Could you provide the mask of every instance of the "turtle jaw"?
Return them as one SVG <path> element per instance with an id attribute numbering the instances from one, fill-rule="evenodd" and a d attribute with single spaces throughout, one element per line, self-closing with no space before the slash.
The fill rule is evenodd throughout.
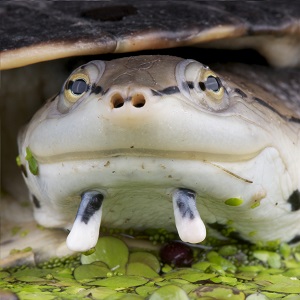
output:
<path id="1" fill-rule="evenodd" d="M 263 214 L 277 201 L 279 210 L 272 215 L 282 214 L 284 205 L 278 196 L 282 193 L 281 188 L 285 185 L 279 182 L 275 190 L 272 182 L 279 176 L 275 172 L 283 168 L 279 165 L 271 165 L 277 156 L 275 149 L 266 149 L 256 157 L 248 161 L 235 163 L 229 162 L 225 163 L 166 159 L 139 157 L 113 157 L 108 159 L 61 162 L 50 164 L 41 164 L 39 178 L 30 174 L 28 184 L 37 197 L 41 200 L 41 208 L 35 209 L 35 215 L 38 222 L 47 227 L 64 227 L 70 229 L 74 227 L 71 232 L 79 233 L 84 231 L 99 232 L 95 229 L 100 223 L 113 228 L 133 228 L 140 230 L 153 227 L 162 228 L 173 231 L 176 225 L 179 234 L 182 239 L 189 242 L 199 242 L 205 238 L 205 227 L 203 223 L 216 223 L 225 224 L 230 220 L 234 220 L 234 225 L 241 228 L 245 237 L 251 228 L 257 228 L 256 222 L 266 219 L 266 223 L 275 220 Z M 83 216 L 79 212 L 83 206 L 80 194 L 95 191 L 103 196 L 102 211 L 90 224 L 83 224 L 75 215 Z M 72 242 L 70 237 L 70 247 L 77 251 L 85 251 L 88 243 L 80 244 Z M 239 207 L 229 206 L 224 202 L 233 198 L 239 198 L 242 203 Z M 261 203 L 262 209 L 256 210 L 250 208 Z M 266 175 L 263 179 L 260 175 L 262 167 Z M 184 218 L 185 212 L 196 217 Z M 270 165 L 265 163 L 268 158 Z M 185 209 L 181 209 L 183 202 Z"/>

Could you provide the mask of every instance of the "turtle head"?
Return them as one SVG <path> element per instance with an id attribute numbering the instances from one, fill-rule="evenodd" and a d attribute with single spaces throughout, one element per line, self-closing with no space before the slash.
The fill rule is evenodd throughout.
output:
<path id="1" fill-rule="evenodd" d="M 167 56 L 140 56 L 114 60 L 109 62 L 93 61 L 75 70 L 66 81 L 59 95 L 35 117 L 27 131 L 27 142 L 37 157 L 50 159 L 50 157 L 62 156 L 66 153 L 70 154 L 94 152 L 127 154 L 142 153 L 162 156 L 183 152 L 187 155 L 192 152 L 203 158 L 211 156 L 245 156 L 254 155 L 269 144 L 269 134 L 263 130 L 257 130 L 257 116 L 242 98 L 235 93 L 225 81 L 207 67 L 196 61 Z"/>
<path id="2" fill-rule="evenodd" d="M 230 80 L 216 73 L 206 66 L 194 60 L 168 56 L 139 56 L 108 61 L 93 61 L 75 70 L 65 82 L 59 94 L 45 105 L 34 117 L 19 139 L 20 159 L 22 165 L 32 164 L 36 172 L 28 172 L 27 184 L 40 203 L 35 212 L 36 218 L 43 226 L 73 228 L 67 242 L 71 249 L 81 251 L 93 247 L 97 241 L 101 219 L 107 226 L 139 228 L 162 227 L 172 230 L 175 224 L 182 240 L 193 243 L 203 241 L 207 232 L 203 222 L 225 224 L 233 219 L 235 228 L 247 238 L 254 229 L 261 233 L 259 220 L 269 223 L 275 219 L 265 213 L 281 204 L 274 214 L 280 214 L 290 204 L 286 201 L 293 188 L 289 183 L 290 173 L 282 171 L 286 168 L 274 135 L 288 141 L 287 135 L 283 135 L 277 121 L 269 124 L 270 117 L 278 121 L 281 117 L 264 105 L 257 106 L 249 90 L 239 87 Z M 276 223 L 256 238 L 263 239 L 276 231 L 275 239 L 281 234 L 280 228 L 272 230 Z M 264 206 L 258 211 L 253 210 L 264 199 Z M 173 215 L 169 201 L 173 199 Z M 253 221 L 249 229 L 248 222 L 249 218 Z"/>

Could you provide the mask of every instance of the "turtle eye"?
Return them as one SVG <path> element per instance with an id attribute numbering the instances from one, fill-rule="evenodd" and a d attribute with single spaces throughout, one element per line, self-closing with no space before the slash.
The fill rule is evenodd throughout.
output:
<path id="1" fill-rule="evenodd" d="M 206 88 L 207 89 L 212 91 L 216 93 L 220 91 L 221 87 L 221 85 L 219 79 L 217 77 L 209 76 L 204 84 Z"/>
<path id="2" fill-rule="evenodd" d="M 90 86 L 89 82 L 89 78 L 86 74 L 80 73 L 78 74 L 73 74 L 66 83 L 65 86 L 64 94 L 66 98 L 69 102 L 74 103 L 79 99 L 89 90 Z"/>
<path id="3" fill-rule="evenodd" d="M 209 70 L 209 71 L 200 78 L 199 82 L 199 86 L 201 90 L 206 92 L 207 93 L 212 97 L 217 100 L 221 100 L 224 95 L 224 88 L 221 81 L 213 72 Z"/>
<path id="4" fill-rule="evenodd" d="M 74 81 L 69 81 L 68 84 L 67 89 L 76 96 L 77 96 L 81 95 L 87 91 L 88 87 L 88 85 L 84 79 L 78 79 Z"/>
<path id="5" fill-rule="evenodd" d="M 194 60 L 189 59 L 187 60 L 183 60 L 178 63 L 176 67 L 176 78 L 179 90 L 183 96 L 189 100 L 194 104 L 199 106 L 200 109 L 204 109 L 210 111 L 216 112 L 224 110 L 229 107 L 230 103 L 228 93 L 225 87 L 227 82 L 221 80 L 212 70 L 200 63 Z"/>

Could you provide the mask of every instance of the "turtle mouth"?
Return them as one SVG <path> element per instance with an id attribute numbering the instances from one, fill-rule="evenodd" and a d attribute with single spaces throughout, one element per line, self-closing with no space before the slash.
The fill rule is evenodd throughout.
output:
<path id="1" fill-rule="evenodd" d="M 71 207 L 67 203 L 78 208 L 73 227 L 69 218 L 67 227 L 72 231 L 67 240 L 68 247 L 75 251 L 85 251 L 95 246 L 102 220 L 102 205 L 106 208 L 103 218 L 103 224 L 118 224 L 127 221 L 136 224 L 147 224 L 151 218 L 141 220 L 138 211 L 154 211 L 159 210 L 156 221 L 165 220 L 163 216 L 159 217 L 162 212 L 169 211 L 170 201 L 174 202 L 173 206 L 175 225 L 181 240 L 196 244 L 205 238 L 206 232 L 204 221 L 211 222 L 216 218 L 209 212 L 215 210 L 214 205 L 225 200 L 242 196 L 242 202 L 252 204 L 254 198 L 259 199 L 265 196 L 265 191 L 257 176 L 260 172 L 261 162 L 269 156 L 272 149 L 268 148 L 253 159 L 242 161 L 240 157 L 232 155 L 226 158 L 236 161 L 225 163 L 204 159 L 204 153 L 195 153 L 194 158 L 189 151 L 184 153 L 167 151 L 143 151 L 133 148 L 128 150 L 120 149 L 105 152 L 85 152 L 84 155 L 88 155 L 89 160 L 80 156 L 80 159 L 46 164 L 41 164 L 39 169 L 41 178 L 50 178 L 46 189 L 57 193 L 57 201 L 56 206 L 64 212 L 66 206 L 69 212 Z M 174 222 L 172 218 L 168 217 L 166 223 L 173 228 Z M 216 209 L 216 215 L 220 214 L 220 219 L 224 217 L 222 209 Z M 197 196 L 201 201 L 202 205 L 197 208 Z M 174 158 L 176 154 L 184 159 Z M 95 160 L 91 159 L 92 154 L 96 156 Z M 77 195 L 74 203 L 74 197 L 69 195 Z M 80 203 L 75 201 L 79 200 L 79 194 L 81 198 Z M 264 164 L 264 168 L 268 168 L 268 164 Z M 106 209 L 114 206 L 112 210 Z"/>
<path id="2" fill-rule="evenodd" d="M 166 159 L 175 160 L 184 160 L 207 161 L 230 162 L 234 162 L 245 161 L 253 158 L 263 151 L 263 148 L 257 151 L 252 153 L 237 155 L 234 153 L 225 153 L 219 152 L 211 153 L 195 151 L 187 151 L 165 150 L 149 149 L 139 148 L 135 148 L 132 145 L 129 149 L 125 149 L 121 148 L 120 149 L 104 150 L 97 151 L 75 152 L 67 152 L 60 154 L 49 156 L 35 155 L 35 157 L 39 163 L 53 163 L 67 161 L 105 159 L 121 157 L 152 158 Z"/>
<path id="3" fill-rule="evenodd" d="M 67 245 L 70 250 L 82 252 L 90 249 L 96 245 L 98 239 L 100 226 L 102 219 L 102 205 L 105 195 L 97 191 L 92 190 L 81 193 L 81 200 L 74 223 L 66 241 Z M 195 243 L 202 242 L 206 236 L 206 228 L 196 206 L 196 193 L 192 190 L 182 188 L 178 188 L 173 191 L 172 195 L 175 223 L 178 233 L 182 241 L 186 242 Z"/>

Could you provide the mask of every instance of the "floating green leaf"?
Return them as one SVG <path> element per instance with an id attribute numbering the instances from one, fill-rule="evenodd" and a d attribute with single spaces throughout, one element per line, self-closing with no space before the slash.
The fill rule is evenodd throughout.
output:
<path id="1" fill-rule="evenodd" d="M 29 282 L 40 281 L 46 281 L 45 277 L 49 274 L 51 274 L 51 270 L 43 269 L 24 269 L 26 270 L 21 270 L 14 273 L 14 276 L 17 280 Z"/>
<path id="2" fill-rule="evenodd" d="M 204 272 L 205 271 L 210 267 L 211 263 L 206 261 L 201 261 L 199 262 L 198 262 L 192 265 L 192 268 L 197 269 L 198 269 Z"/>
<path id="3" fill-rule="evenodd" d="M 138 295 L 131 293 L 118 293 L 113 295 L 106 298 L 104 299 L 106 300 L 144 300 L 144 298 Z"/>
<path id="4" fill-rule="evenodd" d="M 300 265 L 299 268 L 291 269 L 281 274 L 287 277 L 295 277 L 299 279 L 300 279 Z"/>
<path id="5" fill-rule="evenodd" d="M 284 258 L 288 258 L 290 256 L 291 252 L 291 248 L 288 244 L 284 243 L 282 243 L 279 248 L 280 253 Z"/>
<path id="6" fill-rule="evenodd" d="M 258 259 L 269 264 L 270 267 L 275 268 L 280 268 L 281 264 L 281 260 L 280 255 L 274 252 L 272 252 L 264 250 L 257 250 L 253 252 L 253 256 Z"/>
<path id="7" fill-rule="evenodd" d="M 107 273 L 111 270 L 108 269 L 108 267 L 99 266 L 91 264 L 86 264 L 88 265 L 82 265 L 78 267 L 74 270 L 74 277 L 77 281 L 82 282 L 87 282 L 91 281 L 96 278 L 105 277 L 107 277 Z"/>
<path id="8" fill-rule="evenodd" d="M 0 271 L 0 279 L 2 279 L 10 276 L 10 273 L 4 271 Z"/>
<path id="9" fill-rule="evenodd" d="M 155 271 L 146 264 L 139 262 L 131 262 L 133 263 L 129 263 L 127 266 L 126 274 L 129 275 L 135 275 L 142 276 L 148 278 L 154 278 L 159 276 Z"/>
<path id="10" fill-rule="evenodd" d="M 167 285 L 160 288 L 156 291 L 150 296 L 149 300 L 189 300 L 189 298 L 185 291 L 179 287 L 175 285 Z"/>
<path id="11" fill-rule="evenodd" d="M 227 246 L 222 246 L 218 252 L 220 255 L 225 256 L 230 256 L 236 254 L 238 250 L 237 251 L 237 247 L 233 245 L 225 245 Z"/>
<path id="12" fill-rule="evenodd" d="M 139 276 L 123 275 L 121 276 L 116 276 L 95 281 L 89 283 L 89 285 L 100 286 L 107 287 L 115 289 L 119 289 L 133 287 L 142 285 L 148 282 L 148 280 L 144 278 Z"/>
<path id="13" fill-rule="evenodd" d="M 94 247 L 84 252 L 82 252 L 83 255 L 88 256 L 89 256 L 95 252 L 95 248 Z"/>
<path id="14" fill-rule="evenodd" d="M 298 252 L 294 253 L 295 258 L 299 263 L 300 261 L 300 253 L 296 253 Z"/>
<path id="15" fill-rule="evenodd" d="M 300 295 L 292 294 L 291 294 L 287 296 L 282 298 L 281 300 L 300 300 Z"/>
<path id="16" fill-rule="evenodd" d="M 149 286 L 145 285 L 143 286 L 137 287 L 135 290 L 137 294 L 141 296 L 146 297 L 150 295 L 156 290 L 157 290 L 157 287 L 153 286 Z"/>
<path id="17" fill-rule="evenodd" d="M 253 279 L 258 284 L 262 286 L 261 289 L 263 290 L 275 292 L 294 293 L 300 293 L 300 280 L 294 277 L 288 277 L 281 275 L 259 275 Z"/>
<path id="18" fill-rule="evenodd" d="M 237 284 L 237 279 L 233 277 L 222 276 L 218 276 L 220 277 L 211 278 L 211 281 L 216 283 L 220 283 L 227 284 L 233 286 Z"/>
<path id="19" fill-rule="evenodd" d="M 260 201 L 256 201 L 251 205 L 251 209 L 253 209 L 260 206 Z"/>
<path id="20" fill-rule="evenodd" d="M 230 198 L 226 200 L 225 203 L 226 205 L 231 206 L 238 206 L 242 204 L 243 203 L 243 199 L 237 198 Z"/>
<path id="21" fill-rule="evenodd" d="M 138 262 L 148 265 L 151 268 L 157 273 L 160 272 L 160 264 L 156 256 L 148 252 L 133 252 L 135 253 L 131 253 L 129 257 L 129 263 Z"/>
<path id="22" fill-rule="evenodd" d="M 33 293 L 28 293 L 24 291 L 22 291 L 18 294 L 20 299 L 25 300 L 42 299 L 40 298 L 40 294 L 39 292 Z M 50 292 L 43 292 L 42 297 L 43 300 L 48 300 L 57 299 L 57 297 L 53 294 Z"/>
<path id="23" fill-rule="evenodd" d="M 284 261 L 286 268 L 293 269 L 300 269 L 300 263 L 293 259 L 289 259 L 291 260 L 286 260 Z"/>
<path id="24" fill-rule="evenodd" d="M 87 289 L 82 289 L 77 292 L 77 294 L 81 296 L 84 299 L 106 299 L 108 296 L 110 300 L 112 296 L 117 294 L 117 292 L 111 289 L 104 287 L 99 287 L 95 288 Z M 74 295 L 74 292 L 70 291 L 72 290 L 67 290 L 69 294 Z"/>
<path id="25" fill-rule="evenodd" d="M 165 277 L 163 278 L 170 279 L 174 279 L 178 278 L 186 280 L 189 282 L 195 282 L 207 280 L 211 278 L 215 277 L 218 275 L 211 273 L 213 274 L 204 273 L 198 270 L 194 269 L 181 269 L 183 270 L 173 271 L 172 271 L 163 276 Z"/>
<path id="26" fill-rule="evenodd" d="M 236 273 L 235 276 L 238 279 L 245 280 L 249 280 L 249 281 L 253 280 L 253 278 L 258 274 L 255 272 L 238 272 L 240 273 Z"/>
<path id="27" fill-rule="evenodd" d="M 73 272 L 68 268 L 60 267 L 53 269 L 51 273 L 55 279 L 62 280 L 67 279 L 74 279 L 73 274 Z"/>
<path id="28" fill-rule="evenodd" d="M 30 172 L 34 175 L 38 175 L 38 163 L 34 156 L 33 155 L 29 147 L 27 147 L 26 150 L 26 156 L 25 158 L 28 162 Z"/>
<path id="29" fill-rule="evenodd" d="M 16 159 L 16 163 L 19 168 L 21 165 L 22 165 L 20 156 L 17 156 Z"/>
<path id="30" fill-rule="evenodd" d="M 264 270 L 265 268 L 263 266 L 259 265 L 253 265 L 249 266 L 241 266 L 237 269 L 240 271 L 245 272 L 252 272 L 256 274 L 259 272 Z"/>
<path id="31" fill-rule="evenodd" d="M 125 267 L 128 260 L 129 253 L 128 248 L 124 242 L 117 238 L 108 236 L 99 238 L 98 242 L 95 247 L 95 252 L 88 256 L 82 254 L 81 259 L 82 264 L 88 264 L 96 261 L 100 261 L 105 263 L 112 271 L 117 272 L 124 274 L 125 272 Z"/>
<path id="32" fill-rule="evenodd" d="M 234 273 L 236 270 L 236 269 L 235 265 L 228 260 L 220 256 L 217 252 L 213 251 L 212 251 L 207 254 L 207 259 L 211 262 L 215 264 L 220 266 L 224 271 L 226 271 Z"/>
<path id="33" fill-rule="evenodd" d="M 237 289 L 235 288 L 228 287 L 219 285 L 209 285 L 205 286 L 202 286 L 197 289 L 191 293 L 189 294 L 194 297 L 198 297 L 200 299 L 211 299 L 226 300 L 230 299 L 231 300 L 244 300 L 245 298 L 245 294 Z"/>

